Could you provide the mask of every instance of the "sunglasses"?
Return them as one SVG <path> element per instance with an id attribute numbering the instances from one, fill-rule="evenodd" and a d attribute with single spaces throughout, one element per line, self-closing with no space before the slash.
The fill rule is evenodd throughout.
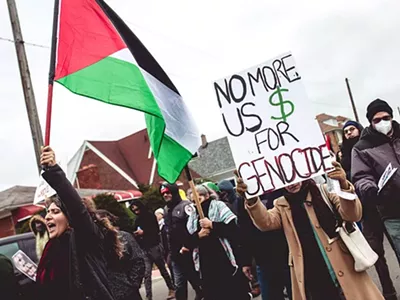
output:
<path id="1" fill-rule="evenodd" d="M 371 121 L 375 124 L 376 124 L 380 123 L 383 119 L 385 121 L 389 121 L 391 120 L 391 116 L 388 115 L 380 118 L 375 118 Z"/>
<path id="2" fill-rule="evenodd" d="M 349 134 L 353 132 L 356 128 L 354 127 L 349 127 L 348 129 L 344 130 L 345 135 L 346 134 Z"/>

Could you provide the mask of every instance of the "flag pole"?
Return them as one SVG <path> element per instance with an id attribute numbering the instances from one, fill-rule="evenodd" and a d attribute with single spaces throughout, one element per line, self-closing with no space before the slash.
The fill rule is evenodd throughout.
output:
<path id="1" fill-rule="evenodd" d="M 47 107 L 46 119 L 45 136 L 45 144 L 46 146 L 50 144 L 51 121 L 52 113 L 53 91 L 53 86 L 55 74 L 56 54 L 57 40 L 58 28 L 59 10 L 59 6 L 60 0 L 55 0 L 54 4 L 53 25 L 52 35 L 51 50 L 50 62 L 49 73 L 48 90 Z"/>
<path id="2" fill-rule="evenodd" d="M 189 185 L 192 191 L 193 199 L 197 208 L 200 218 L 200 219 L 204 219 L 204 213 L 202 209 L 198 193 L 197 192 L 193 179 L 189 168 L 187 164 L 185 167 L 186 176 L 189 183 Z"/>

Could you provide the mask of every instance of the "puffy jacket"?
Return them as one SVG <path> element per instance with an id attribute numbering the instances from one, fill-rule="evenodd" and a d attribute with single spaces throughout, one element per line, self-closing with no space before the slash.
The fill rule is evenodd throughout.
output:
<path id="1" fill-rule="evenodd" d="M 355 146 L 352 153 L 352 166 L 351 170 L 352 176 L 352 182 L 354 183 L 357 193 L 363 201 L 365 205 L 376 205 L 381 214 L 382 218 L 400 218 L 400 200 L 399 196 L 400 192 L 400 127 L 398 123 L 393 120 L 393 125 L 394 133 L 391 137 L 381 134 L 370 126 L 365 129 L 362 134 L 360 140 Z M 378 197 L 377 193 L 379 180 L 390 162 L 394 168 L 399 169 L 393 176 L 384 188 L 382 192 Z"/>

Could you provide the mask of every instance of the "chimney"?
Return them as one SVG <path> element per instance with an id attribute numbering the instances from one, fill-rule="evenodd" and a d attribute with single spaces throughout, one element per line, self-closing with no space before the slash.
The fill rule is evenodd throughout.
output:
<path id="1" fill-rule="evenodd" d="M 202 146 L 200 147 L 205 148 L 206 148 L 208 144 L 207 140 L 206 135 L 202 134 L 201 136 Z"/>

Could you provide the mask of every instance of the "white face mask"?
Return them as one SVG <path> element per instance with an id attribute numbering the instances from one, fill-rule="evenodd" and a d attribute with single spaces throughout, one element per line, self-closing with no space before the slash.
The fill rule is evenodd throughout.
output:
<path id="1" fill-rule="evenodd" d="M 385 135 L 387 135 L 392 129 L 392 122 L 390 121 L 381 120 L 378 124 L 375 124 L 375 129 L 379 132 Z"/>

